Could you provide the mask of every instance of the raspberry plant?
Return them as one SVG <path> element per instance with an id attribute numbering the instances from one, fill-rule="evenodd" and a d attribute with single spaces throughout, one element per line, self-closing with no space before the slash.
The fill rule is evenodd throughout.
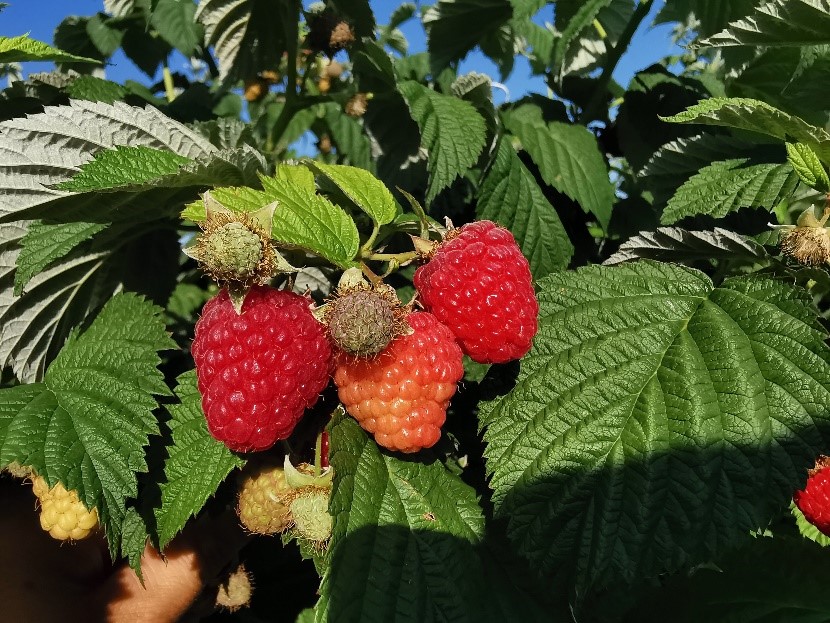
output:
<path id="1" fill-rule="evenodd" d="M 302 4 L 297 0 L 104 0 L 101 14 L 65 18 L 50 45 L 13 32 L 0 39 L 0 64 L 15 79 L 0 94 L 0 462 L 8 477 L 37 474 L 39 491 L 57 491 L 95 513 L 114 562 L 126 560 L 139 575 L 146 542 L 162 552 L 195 517 L 241 506 L 269 535 L 256 536 L 238 555 L 258 587 L 237 621 L 694 621 L 827 620 L 828 539 L 824 534 L 827 496 L 807 483 L 819 456 L 830 454 L 830 233 L 830 133 L 825 86 L 830 60 L 830 6 L 817 0 L 676 0 L 657 9 L 656 22 L 672 23 L 683 52 L 641 69 L 626 86 L 613 77 L 635 34 L 651 21 L 649 0 L 439 0 L 427 8 L 404 2 L 380 25 L 368 0 Z M 507 77 L 519 56 L 549 89 L 498 104 L 491 76 L 459 72 L 459 61 L 476 48 Z M 339 308 L 334 330 L 358 355 L 346 355 L 328 340 L 342 273 L 363 275 L 351 305 L 382 292 L 373 309 Z M 424 251 L 491 226 L 509 229 L 497 245 L 464 237 L 464 260 L 432 263 Z M 347 413 L 359 397 L 405 453 L 388 450 Z M 297 303 L 296 315 L 264 320 L 245 301 L 267 291 Z M 119 49 L 147 76 L 147 84 L 106 80 L 107 63 Z M 260 465 L 285 465 L 279 496 L 263 481 L 243 496 L 240 483 Z M 437 353 L 395 314 L 428 316 L 443 346 Z M 419 18 L 427 34 L 427 50 L 411 53 L 400 27 Z M 517 317 L 530 336 L 503 358 L 504 330 Z M 218 301 L 225 305 L 212 343 L 195 335 Z M 54 71 L 21 75 L 19 62 L 55 61 Z M 429 434 L 420 429 L 418 400 L 436 407 Z M 194 61 L 187 75 L 169 70 L 173 50 Z M 274 424 L 277 395 L 293 409 L 287 423 Z M 452 336 L 489 354 L 464 359 Z M 216 431 L 232 420 L 246 431 L 231 441 Z M 319 149 L 300 153 L 297 140 L 311 134 Z M 289 576 L 308 591 L 280 591 Z M 392 377 L 362 379 L 369 368 Z M 375 323 L 384 335 L 363 335 Z"/>

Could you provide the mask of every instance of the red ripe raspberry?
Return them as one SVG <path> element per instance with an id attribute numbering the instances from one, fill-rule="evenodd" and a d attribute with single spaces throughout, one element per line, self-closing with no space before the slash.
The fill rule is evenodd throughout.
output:
<path id="1" fill-rule="evenodd" d="M 454 333 L 463 351 L 475 361 L 481 363 L 500 363 L 519 358 L 528 352 L 538 328 L 538 307 L 528 262 L 521 252 L 510 231 L 490 221 L 476 221 L 456 230 L 438 247 L 430 261 L 415 272 L 414 283 L 423 305 Z"/>
<path id="2" fill-rule="evenodd" d="M 306 409 L 315 403 L 328 382 L 332 351 L 323 326 L 313 316 L 306 298 L 294 293 L 257 285 L 245 295 L 241 314 L 237 314 L 226 289 L 207 303 L 196 325 L 192 352 L 195 362 L 202 405 L 211 434 L 233 450 L 243 452 L 268 449 L 277 441 L 288 437 Z"/>
<path id="3" fill-rule="evenodd" d="M 397 337 L 374 359 L 359 358 L 340 352 L 336 355 L 334 379 L 337 386 L 340 399 L 346 409 L 368 432 L 373 433 L 378 444 L 389 449 L 409 453 L 434 445 L 440 437 L 440 429 L 446 418 L 446 410 L 450 399 L 456 390 L 456 384 L 463 376 L 462 354 L 451 332 L 431 314 L 424 312 L 413 312 L 406 319 L 414 333 Z"/>
<path id="4" fill-rule="evenodd" d="M 796 505 L 810 523 L 814 525 L 825 535 L 830 535 L 830 457 L 821 456 L 818 460 L 815 468 L 811 470 L 804 490 L 798 491 L 794 494 L 793 499 Z"/>

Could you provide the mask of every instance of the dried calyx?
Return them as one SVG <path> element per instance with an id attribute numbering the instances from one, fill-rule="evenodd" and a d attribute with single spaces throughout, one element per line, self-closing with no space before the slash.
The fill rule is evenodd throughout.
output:
<path id="1" fill-rule="evenodd" d="M 357 93 L 348 100 L 345 105 L 344 110 L 348 116 L 358 118 L 364 116 L 367 110 L 369 101 L 372 97 L 373 94 L 369 93 Z"/>
<path id="2" fill-rule="evenodd" d="M 792 257 L 800 263 L 811 266 L 830 262 L 830 232 L 825 225 L 830 217 L 830 206 L 825 208 L 821 219 L 816 219 L 812 205 L 800 215 L 795 226 L 778 226 L 786 231 L 781 240 L 781 249 L 784 254 Z"/>
<path id="3" fill-rule="evenodd" d="M 334 296 L 321 310 L 321 320 L 327 325 L 330 337 L 341 350 L 351 355 L 367 358 L 377 355 L 396 337 L 411 331 L 406 322 L 407 309 L 402 306 L 393 288 L 383 283 L 372 285 L 362 279 L 359 269 L 349 269 L 343 275 Z"/>
<path id="4" fill-rule="evenodd" d="M 249 606 L 253 591 L 253 581 L 251 575 L 246 569 L 244 565 L 240 564 L 220 585 L 217 592 L 216 605 L 221 608 L 230 612 L 235 612 L 241 608 Z"/>
<path id="5" fill-rule="evenodd" d="M 350 24 L 328 8 L 317 11 L 311 11 L 305 15 L 309 30 L 305 45 L 314 51 L 322 52 L 331 57 L 339 51 L 348 48 L 355 40 L 355 36 Z"/>

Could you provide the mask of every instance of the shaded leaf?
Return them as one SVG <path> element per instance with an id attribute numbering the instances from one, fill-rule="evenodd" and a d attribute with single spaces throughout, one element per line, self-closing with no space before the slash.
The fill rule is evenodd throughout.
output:
<path id="1" fill-rule="evenodd" d="M 792 194 L 798 182 L 798 177 L 790 164 L 766 163 L 756 163 L 746 158 L 738 158 L 715 162 L 703 168 L 685 182 L 668 202 L 661 217 L 661 223 L 670 224 L 689 216 L 706 215 L 718 218 L 745 207 L 763 207 L 771 210 L 775 205 Z"/>
<path id="2" fill-rule="evenodd" d="M 742 19 L 730 23 L 726 29 L 701 41 L 700 46 L 796 46 L 830 44 L 830 6 L 822 0 L 774 0 L 761 3 Z"/>
<path id="3" fill-rule="evenodd" d="M 495 221 L 511 230 L 524 254 L 529 260 L 532 274 L 538 279 L 550 272 L 565 269 L 570 262 L 574 249 L 554 208 L 546 198 L 530 172 L 524 165 L 507 140 L 500 142 L 495 158 L 480 188 L 476 210 L 477 218 Z"/>
<path id="4" fill-rule="evenodd" d="M 485 122 L 471 104 L 454 97 L 440 94 L 414 81 L 406 81 L 397 86 L 407 103 L 412 117 L 418 125 L 421 132 L 421 144 L 428 152 L 428 161 L 430 177 L 426 198 L 426 203 L 431 203 L 438 193 L 449 185 L 475 163 L 485 144 Z"/>
<path id="5" fill-rule="evenodd" d="M 789 500 L 828 441 L 830 418 L 822 405 L 830 398 L 830 349 L 808 292 L 788 284 L 756 275 L 728 279 L 717 289 L 705 274 L 681 266 L 643 260 L 636 263 L 551 274 L 540 282 L 540 329 L 531 352 L 523 359 L 516 386 L 510 393 L 482 405 L 481 426 L 485 427 L 486 457 L 497 515 L 509 521 L 508 534 L 520 552 L 541 570 L 569 573 L 580 596 L 592 584 L 653 576 L 711 559 L 750 539 L 749 532 L 765 525 Z"/>
<path id="6" fill-rule="evenodd" d="M 440 0 L 426 10 L 422 19 L 424 26 L 428 33 L 427 45 L 430 56 L 432 69 L 435 74 L 453 62 L 462 59 L 472 50 L 481 44 L 486 37 L 496 32 L 509 21 L 512 15 L 511 3 L 507 0 Z"/>
<path id="7" fill-rule="evenodd" d="M 168 448 L 169 455 L 165 461 L 164 470 L 165 478 L 161 485 L 161 506 L 156 509 L 156 516 L 160 547 L 164 548 L 183 527 L 190 518 L 199 512 L 221 483 L 233 469 L 244 466 L 245 460 L 235 455 L 222 443 L 213 438 L 209 432 L 201 406 L 201 396 L 198 390 L 195 370 L 179 376 L 176 392 L 179 403 L 166 407 L 173 418 L 169 422 L 173 442 Z"/>
<path id="8" fill-rule="evenodd" d="M 753 131 L 787 141 L 797 141 L 810 146 L 825 163 L 830 163 L 830 133 L 823 129 L 809 124 L 799 117 L 785 113 L 761 101 L 744 98 L 712 98 L 703 101 L 674 116 L 664 119 L 674 123 L 692 123 L 721 126 Z"/>
<path id="9" fill-rule="evenodd" d="M 626 615 L 625 623 L 653 623 L 665 621 L 665 612 L 673 612 L 672 619 L 678 623 L 696 623 L 703 621 L 714 623 L 756 623 L 762 621 L 785 621 L 789 623 L 821 623 L 830 619 L 830 599 L 825 589 L 828 580 L 828 553 L 815 543 L 793 539 L 759 537 L 746 547 L 718 561 L 718 568 L 702 568 L 687 576 L 683 575 L 670 579 L 663 588 L 650 592 L 643 596 L 641 606 Z"/>
<path id="10" fill-rule="evenodd" d="M 157 351 L 176 347 L 165 331 L 158 308 L 131 294 L 122 294 L 112 298 L 84 333 L 73 332 L 46 373 L 44 382 L 0 390 L 0 465 L 14 461 L 31 466 L 53 486 L 60 481 L 69 489 L 77 490 L 80 498 L 89 508 L 97 507 L 112 553 L 119 553 L 122 527 L 127 512 L 126 500 L 137 496 L 136 472 L 147 471 L 143 448 L 151 434 L 158 434 L 158 424 L 152 412 L 158 405 L 153 395 L 169 395 L 168 390 L 157 367 L 160 361 Z"/>
<path id="11" fill-rule="evenodd" d="M 667 262 L 678 262 L 722 260 L 738 260 L 756 262 L 764 260 L 769 256 L 763 246 L 749 238 L 725 229 L 717 228 L 711 231 L 692 231 L 677 227 L 662 227 L 655 231 L 642 232 L 623 243 L 617 252 L 602 263 L 606 266 L 637 259 L 652 259 Z"/>
<path id="12" fill-rule="evenodd" d="M 201 24 L 195 21 L 196 6 L 193 0 L 155 0 L 154 6 L 150 21 L 151 25 L 156 29 L 161 37 L 171 46 L 181 52 L 184 56 L 189 57 L 193 55 L 201 45 L 203 34 Z"/>
<path id="13" fill-rule="evenodd" d="M 331 457 L 335 478 L 330 504 L 334 527 L 330 549 L 330 565 L 324 577 L 321 594 L 328 611 L 328 618 L 322 619 L 318 608 L 318 620 L 371 622 L 404 621 L 420 622 L 430 620 L 475 621 L 478 602 L 479 562 L 474 548 L 483 535 L 484 521 L 473 490 L 437 461 L 426 463 L 401 460 L 382 453 L 355 421 L 341 413 L 330 426 Z"/>
<path id="14" fill-rule="evenodd" d="M 603 228 L 607 228 L 614 200 L 614 193 L 602 155 L 599 150 L 595 136 L 585 127 L 556 122 L 546 124 L 541 121 L 529 121 L 512 115 L 506 119 L 507 128 L 520 139 L 523 147 L 529 154 L 537 166 L 544 181 L 577 202 L 584 211 L 593 213 Z"/>

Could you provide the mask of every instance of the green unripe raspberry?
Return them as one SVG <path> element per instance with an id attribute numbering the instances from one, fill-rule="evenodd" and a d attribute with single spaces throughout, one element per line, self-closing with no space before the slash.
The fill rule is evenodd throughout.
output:
<path id="1" fill-rule="evenodd" d="M 238 222 L 230 222 L 218 228 L 209 235 L 205 237 L 203 249 L 203 256 L 214 272 L 224 280 L 245 281 L 255 274 L 258 265 L 262 257 L 262 243 L 261 238 L 242 223 Z"/>
<path id="2" fill-rule="evenodd" d="M 392 308 L 386 298 L 370 290 L 355 290 L 334 301 L 328 324 L 331 337 L 342 350 L 355 356 L 366 357 L 376 354 L 382 350 L 395 335 L 396 321 Z"/>
<path id="3" fill-rule="evenodd" d="M 303 537 L 315 543 L 323 543 L 332 535 L 333 519 L 328 512 L 329 490 L 316 487 L 307 487 L 297 490 L 296 495 L 289 505 L 297 532 Z"/>

